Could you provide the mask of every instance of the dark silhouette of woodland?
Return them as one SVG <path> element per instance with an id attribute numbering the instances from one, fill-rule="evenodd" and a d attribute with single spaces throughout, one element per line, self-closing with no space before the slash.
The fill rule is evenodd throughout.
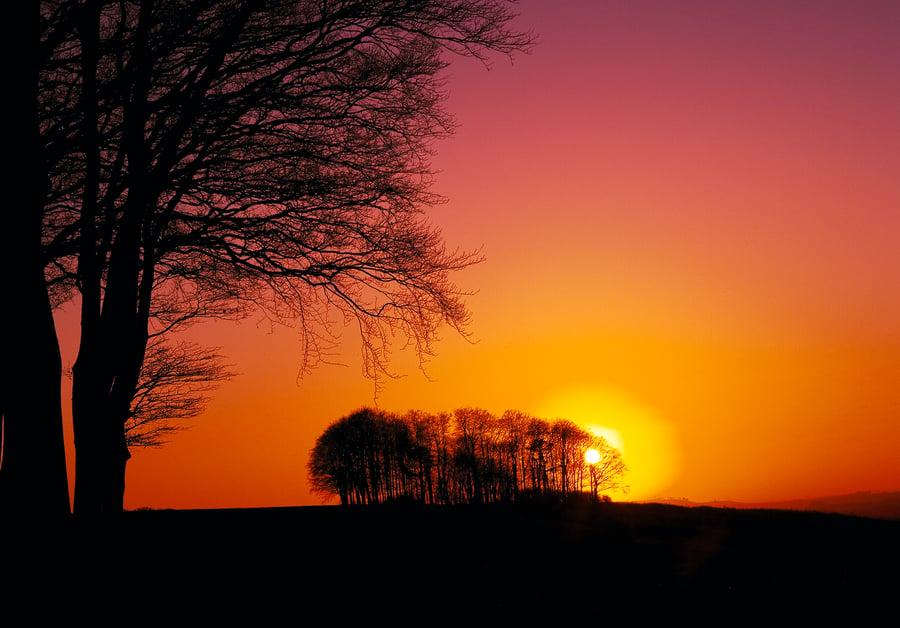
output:
<path id="1" fill-rule="evenodd" d="M 506 411 L 499 417 L 478 408 L 462 408 L 450 413 L 431 414 L 413 410 L 402 416 L 368 408 L 363 408 L 331 424 L 318 438 L 308 461 L 309 481 L 314 491 L 329 496 L 337 496 L 342 504 L 373 504 L 403 501 L 427 504 L 480 504 L 575 496 L 588 493 L 596 499 L 604 491 L 627 487 L 622 483 L 626 468 L 620 453 L 602 437 L 594 435 L 568 420 L 547 421 L 516 411 Z M 585 460 L 588 449 L 597 452 L 598 459 L 591 464 Z"/>
<path id="2" fill-rule="evenodd" d="M 510 27 L 515 14 L 508 0 L 89 0 L 34 0 L 5 4 L 6 41 L 17 41 L 14 82 L 6 91 L 19 132 L 12 169 L 16 198 L 0 216 L 0 311 L 0 507 L 10 513 L 69 514 L 60 390 L 63 371 L 52 309 L 70 301 L 80 309 L 78 356 L 71 368 L 76 514 L 97 515 L 122 512 L 129 447 L 159 444 L 180 420 L 194 415 L 205 388 L 229 375 L 212 348 L 192 347 L 193 366 L 186 366 L 178 333 L 202 318 L 236 319 L 252 315 L 297 328 L 303 345 L 297 359 L 303 369 L 314 368 L 338 341 L 341 322 L 359 326 L 365 372 L 376 380 L 387 372 L 389 338 L 404 335 L 423 360 L 433 353 L 437 330 L 445 324 L 465 335 L 469 316 L 463 291 L 450 280 L 453 272 L 480 261 L 481 253 L 453 250 L 426 217 L 424 209 L 442 200 L 430 191 L 432 143 L 451 134 L 454 120 L 444 109 L 444 70 L 454 57 L 510 56 L 529 47 L 533 38 Z M 159 402 L 180 386 L 158 368 L 167 357 L 186 373 L 176 403 Z"/>

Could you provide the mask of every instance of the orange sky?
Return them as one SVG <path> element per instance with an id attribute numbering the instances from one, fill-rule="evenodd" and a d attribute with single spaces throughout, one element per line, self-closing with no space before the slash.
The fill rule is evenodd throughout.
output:
<path id="1" fill-rule="evenodd" d="M 480 290 L 472 299 L 474 345 L 447 332 L 425 379 L 410 355 L 398 354 L 394 367 L 408 376 L 387 383 L 378 405 L 389 410 L 515 409 L 617 431 L 624 448 L 632 499 L 660 497 L 754 501 L 820 496 L 862 490 L 900 490 L 900 37 L 900 4 L 892 0 L 783 2 L 527 0 L 520 4 L 520 27 L 537 31 L 540 41 L 531 55 L 485 69 L 470 61 L 453 64 L 448 107 L 461 126 L 454 138 L 438 145 L 436 190 L 451 200 L 430 212 L 451 245 L 483 249 L 488 261 L 455 277 L 462 286 Z M 238 325 L 218 323 L 192 329 L 192 338 L 220 346 L 242 374 L 221 388 L 203 416 L 162 450 L 136 450 L 128 468 L 126 507 L 233 507 L 319 504 L 306 485 L 306 455 L 327 423 L 373 401 L 373 383 L 363 378 L 352 327 L 346 331 L 345 366 L 326 366 L 298 382 L 298 341 L 289 328 L 272 331 L 250 319 Z M 72 365 L 77 322 L 71 305 L 59 315 L 65 362 Z"/>

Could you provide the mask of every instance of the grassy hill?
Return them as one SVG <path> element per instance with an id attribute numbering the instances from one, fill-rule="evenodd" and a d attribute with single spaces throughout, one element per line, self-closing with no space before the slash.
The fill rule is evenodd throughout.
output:
<path id="1" fill-rule="evenodd" d="M 60 590 L 77 606 L 87 594 L 119 600 L 117 612 L 191 616 L 197 620 L 250 614 L 258 620 L 254 625 L 268 625 L 286 613 L 306 619 L 312 610 L 345 624 L 369 618 L 405 618 L 418 625 L 467 622 L 490 616 L 510 618 L 605 616 L 617 610 L 635 614 L 686 612 L 693 614 L 726 608 L 732 612 L 825 613 L 844 606 L 858 612 L 895 606 L 900 584 L 900 522 L 820 513 L 642 504 L 563 503 L 470 507 L 371 506 L 355 508 L 332 506 L 275 509 L 130 512 L 101 526 L 69 521 L 39 543 L 21 547 L 45 590 Z"/>

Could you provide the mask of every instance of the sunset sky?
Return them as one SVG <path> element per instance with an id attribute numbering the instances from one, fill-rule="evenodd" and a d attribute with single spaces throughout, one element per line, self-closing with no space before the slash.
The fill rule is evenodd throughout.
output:
<path id="1" fill-rule="evenodd" d="M 435 190 L 450 200 L 428 212 L 452 247 L 482 248 L 487 261 L 454 277 L 462 287 L 479 291 L 471 299 L 473 344 L 446 330 L 425 378 L 410 353 L 395 353 L 394 367 L 406 377 L 386 382 L 377 404 L 387 410 L 519 409 L 545 418 L 565 417 L 618 439 L 630 470 L 628 500 L 674 497 L 758 501 L 822 496 L 850 492 L 900 489 L 900 1 L 798 1 L 527 0 L 520 3 L 518 27 L 536 32 L 539 42 L 530 55 L 497 60 L 489 71 L 469 59 L 451 65 L 447 107 L 460 125 L 454 137 L 437 145 Z M 221 347 L 240 375 L 220 388 L 204 415 L 162 449 L 135 451 L 127 475 L 126 507 L 187 508 L 313 505 L 322 501 L 308 490 L 305 465 L 316 438 L 329 423 L 373 401 L 373 382 L 364 378 L 353 327 L 346 329 L 342 366 L 324 366 L 298 381 L 299 347 L 296 330 L 268 328 L 252 318 L 240 323 L 213 323 L 191 329 L 190 338 Z M 77 351 L 77 313 L 71 305 L 58 314 L 65 365 L 71 366 Z M 72 431 L 66 425 L 70 482 L 75 481 Z"/>

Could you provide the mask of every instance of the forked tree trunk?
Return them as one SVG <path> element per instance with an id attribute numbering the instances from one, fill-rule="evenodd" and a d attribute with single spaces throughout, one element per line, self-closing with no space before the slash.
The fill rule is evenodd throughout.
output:
<path id="1" fill-rule="evenodd" d="M 152 256 L 152 246 L 141 238 L 145 216 L 159 197 L 148 186 L 151 176 L 144 135 L 147 116 L 145 97 L 149 88 L 147 37 L 152 3 L 141 4 L 141 18 L 131 53 L 131 62 L 136 69 L 133 100 L 124 109 L 123 142 L 129 165 L 127 177 L 128 198 L 116 226 L 115 236 L 106 266 L 105 289 L 101 290 L 101 261 L 105 253 L 97 249 L 98 239 L 88 223 L 83 227 L 79 265 L 82 282 L 82 329 L 78 358 L 73 369 L 73 423 L 76 451 L 75 514 L 81 516 L 101 516 L 119 513 L 123 510 L 126 466 L 130 457 L 125 436 L 125 425 L 136 388 L 147 341 L 150 289 L 153 278 L 153 263 L 141 256 Z M 81 44 L 92 55 L 84 55 L 85 95 L 96 89 L 96 51 L 99 17 L 97 5 L 93 2 L 90 13 L 85 9 Z M 97 149 L 95 98 L 84 97 L 86 152 Z M 84 215 L 94 215 L 97 179 L 92 178 L 82 210 Z M 92 152 L 93 171 L 99 172 L 97 153 Z"/>
<path id="2" fill-rule="evenodd" d="M 76 455 L 75 514 L 90 516 L 114 514 L 123 511 L 126 465 L 130 457 L 125 434 L 125 425 L 136 388 L 147 340 L 146 318 L 140 317 L 134 310 L 135 293 L 139 291 L 132 273 L 121 274 L 110 271 L 102 314 L 91 325 L 85 325 L 87 312 L 83 311 L 82 332 L 78 358 L 73 368 L 72 408 Z"/>

